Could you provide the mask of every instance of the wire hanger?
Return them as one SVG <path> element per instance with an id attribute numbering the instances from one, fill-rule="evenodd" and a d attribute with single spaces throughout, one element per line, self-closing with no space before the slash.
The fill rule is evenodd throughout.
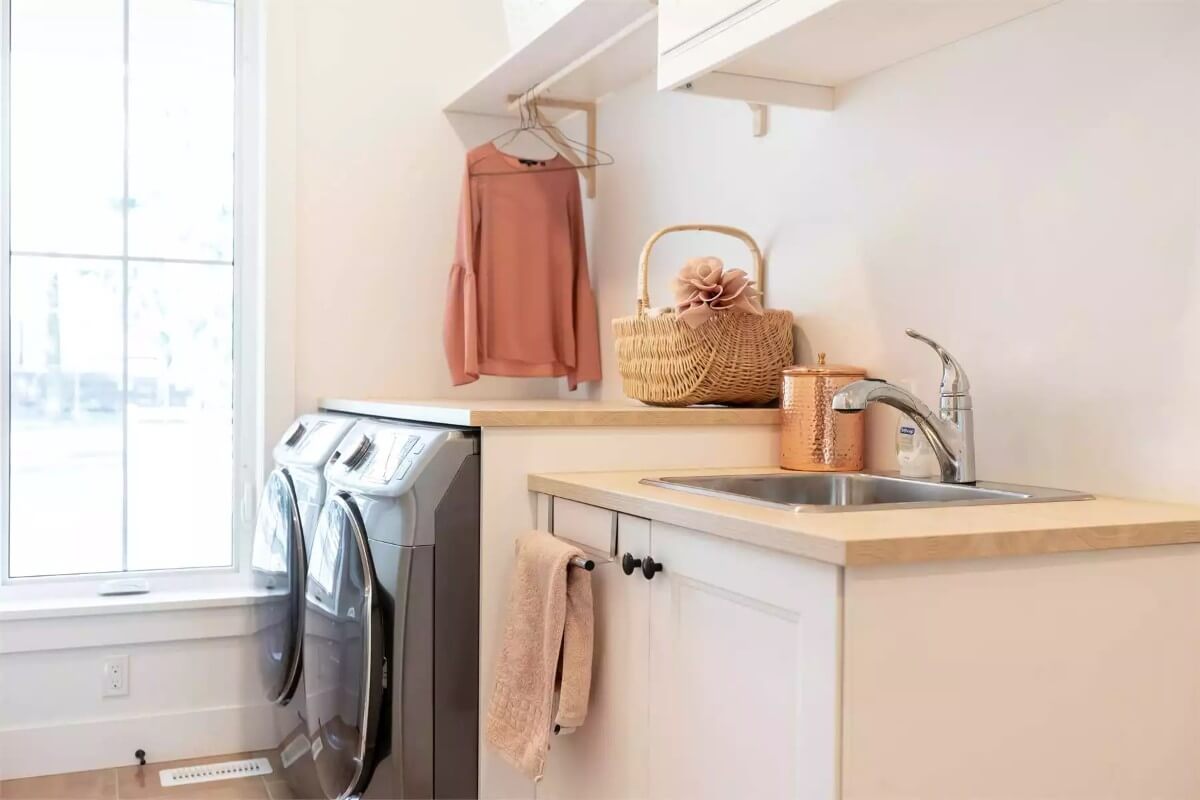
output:
<path id="1" fill-rule="evenodd" d="M 519 161 L 524 168 L 513 168 L 507 161 L 504 168 L 483 172 L 475 171 L 474 167 L 492 157 L 489 153 L 470 163 L 471 175 L 522 175 L 561 171 L 581 171 L 614 164 L 615 160 L 609 153 L 574 139 L 546 120 L 541 112 L 537 97 L 532 89 L 523 93 L 517 102 L 520 116 L 519 126 L 489 140 L 500 154 Z M 529 136 L 554 153 L 546 159 L 532 159 L 506 153 L 504 149 L 523 135 Z M 558 156 L 567 161 L 566 165 L 546 166 Z"/>

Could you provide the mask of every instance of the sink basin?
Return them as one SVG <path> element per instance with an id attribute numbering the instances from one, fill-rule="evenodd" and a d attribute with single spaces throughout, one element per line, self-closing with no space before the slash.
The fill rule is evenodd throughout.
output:
<path id="1" fill-rule="evenodd" d="M 896 509 L 1066 501 L 1095 499 L 1090 495 L 1072 491 L 997 483 L 979 482 L 973 485 L 950 484 L 887 474 L 865 473 L 774 473 L 759 475 L 737 475 L 643 479 L 640 483 L 697 494 L 801 512 L 823 512 Z"/>

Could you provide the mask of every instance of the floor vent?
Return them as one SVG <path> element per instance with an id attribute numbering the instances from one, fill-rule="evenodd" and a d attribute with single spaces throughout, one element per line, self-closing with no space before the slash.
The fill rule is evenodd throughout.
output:
<path id="1" fill-rule="evenodd" d="M 167 787 L 272 774 L 273 770 L 267 757 L 235 761 L 231 761 L 160 770 L 160 782 L 163 787 Z"/>

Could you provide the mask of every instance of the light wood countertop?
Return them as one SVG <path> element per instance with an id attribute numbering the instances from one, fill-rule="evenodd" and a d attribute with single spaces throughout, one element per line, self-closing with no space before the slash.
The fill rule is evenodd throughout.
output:
<path id="1" fill-rule="evenodd" d="M 845 512 L 793 512 L 640 484 L 640 479 L 674 476 L 777 473 L 783 471 L 773 467 L 753 469 L 670 470 L 592 473 L 533 474 L 528 481 L 530 490 L 706 532 L 763 547 L 841 565 L 855 566 L 1056 553 L 1200 542 L 1200 507 L 1103 497 L 1081 501 Z"/>
<path id="2" fill-rule="evenodd" d="M 490 401 L 486 400 L 362 400 L 330 398 L 320 400 L 320 407 L 326 410 L 380 417 L 468 427 L 614 427 L 724 425 L 779 425 L 780 415 L 778 408 L 733 408 L 710 406 L 679 408 L 662 408 L 633 403 L 607 403 L 587 401 L 535 400 Z"/>

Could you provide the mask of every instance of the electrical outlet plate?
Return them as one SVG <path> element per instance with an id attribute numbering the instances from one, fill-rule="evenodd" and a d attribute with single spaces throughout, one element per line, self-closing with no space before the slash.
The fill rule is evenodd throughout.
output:
<path id="1" fill-rule="evenodd" d="M 102 696 L 107 697 L 127 696 L 129 692 L 129 655 L 110 655 L 105 657 L 103 664 L 103 671 L 101 691 Z"/>

